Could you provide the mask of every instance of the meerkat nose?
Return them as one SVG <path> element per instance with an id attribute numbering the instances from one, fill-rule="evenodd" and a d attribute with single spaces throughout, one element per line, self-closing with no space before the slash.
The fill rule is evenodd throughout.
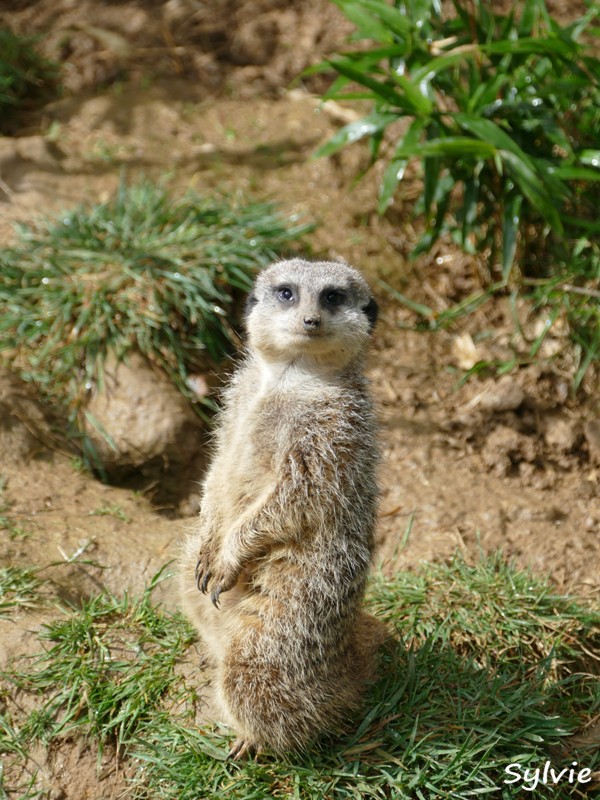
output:
<path id="1" fill-rule="evenodd" d="M 314 316 L 304 317 L 304 325 L 306 329 L 315 329 L 320 327 L 321 322 L 321 318 L 317 315 L 312 315 Z"/>

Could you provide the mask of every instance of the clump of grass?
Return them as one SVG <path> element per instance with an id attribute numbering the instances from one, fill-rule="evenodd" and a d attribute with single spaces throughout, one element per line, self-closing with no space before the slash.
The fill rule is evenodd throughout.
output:
<path id="1" fill-rule="evenodd" d="M 80 208 L 31 228 L 21 227 L 18 245 L 0 252 L 0 348 L 25 379 L 36 383 L 48 398 L 66 407 L 71 424 L 76 428 L 90 389 L 101 380 L 103 364 L 109 352 L 121 357 L 131 350 L 140 351 L 149 361 L 163 369 L 190 401 L 195 398 L 188 385 L 190 372 L 206 370 L 232 351 L 240 295 L 249 289 L 256 271 L 271 262 L 312 227 L 280 216 L 271 204 L 237 202 L 190 193 L 173 200 L 163 188 L 146 181 L 130 186 L 122 185 L 114 199 L 88 208 Z"/>
<path id="2" fill-rule="evenodd" d="M 159 574 L 139 600 L 101 595 L 46 628 L 42 639 L 51 646 L 23 672 L 4 676 L 6 681 L 40 697 L 39 709 L 22 724 L 7 730 L 7 753 L 22 760 L 34 741 L 50 742 L 65 734 L 90 736 L 100 747 L 112 740 L 135 772 L 130 797 L 161 799 L 300 797 L 306 800 L 391 797 L 408 800 L 450 797 L 460 800 L 480 796 L 516 798 L 523 787 L 504 784 L 506 766 L 516 763 L 534 769 L 550 759 L 555 766 L 570 766 L 577 758 L 582 768 L 599 769 L 600 753 L 572 748 L 569 737 L 600 712 L 600 681 L 591 674 L 588 661 L 600 643 L 600 608 L 554 592 L 548 584 L 493 556 L 472 567 L 459 558 L 447 565 L 426 565 L 416 574 L 397 574 L 391 581 L 379 576 L 373 583 L 369 600 L 370 609 L 396 629 L 396 636 L 381 654 L 380 675 L 351 731 L 342 737 L 325 739 L 304 754 L 281 759 L 267 754 L 241 764 L 226 761 L 231 732 L 210 726 L 192 726 L 196 698 L 174 671 L 194 635 L 181 616 L 167 614 L 150 599 Z M 557 798 L 557 788 L 539 784 L 535 797 Z M 166 711 L 164 697 L 178 698 Z"/>
<path id="3" fill-rule="evenodd" d="M 109 504 L 104 503 L 100 507 L 89 512 L 89 516 L 111 516 L 122 521 L 129 523 L 131 522 L 131 518 L 126 513 L 117 503 Z"/>
<path id="4" fill-rule="evenodd" d="M 373 582 L 370 600 L 374 613 L 391 621 L 412 642 L 423 641 L 433 636 L 447 644 L 459 655 L 473 660 L 483 669 L 495 669 L 500 665 L 529 665 L 550 659 L 555 676 L 563 676 L 572 664 L 584 658 L 585 648 L 600 653 L 600 608 L 577 602 L 574 598 L 557 593 L 548 582 L 526 571 L 518 569 L 498 553 L 471 565 L 458 555 L 448 564 L 432 564 L 420 572 L 403 574 L 391 581 L 380 576 Z"/>
<path id="5" fill-rule="evenodd" d="M 1 567 L 0 572 L 0 618 L 9 616 L 14 610 L 23 609 L 30 609 L 39 606 L 41 600 L 40 589 L 44 581 L 37 577 L 37 570 L 18 567 Z"/>
<path id="6" fill-rule="evenodd" d="M 7 28 L 0 28 L 0 134 L 9 134 L 13 132 L 18 120 L 22 114 L 35 108 L 55 94 L 57 89 L 59 72 L 58 65 L 41 56 L 35 48 L 36 38 L 17 35 Z"/>
<path id="7" fill-rule="evenodd" d="M 9 679 L 22 690 L 39 695 L 40 705 L 23 726 L 23 737 L 47 741 L 82 727 L 103 746 L 109 740 L 119 748 L 156 709 L 174 681 L 173 668 L 195 636 L 191 627 L 180 615 L 169 614 L 151 600 L 152 591 L 165 574 L 160 571 L 140 597 L 133 599 L 126 594 L 121 598 L 104 593 L 85 601 L 81 608 L 46 626 L 40 636 L 47 649 L 34 660 L 29 671 L 14 671 Z"/>

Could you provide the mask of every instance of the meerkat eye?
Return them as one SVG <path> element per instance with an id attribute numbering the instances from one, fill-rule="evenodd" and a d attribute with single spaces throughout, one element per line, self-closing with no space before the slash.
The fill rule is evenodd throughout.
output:
<path id="1" fill-rule="evenodd" d="M 345 295 L 342 291 L 331 289 L 324 291 L 322 297 L 322 302 L 324 306 L 331 307 L 337 307 L 343 304 L 345 300 Z"/>
<path id="2" fill-rule="evenodd" d="M 288 286 L 281 286 L 276 289 L 278 299 L 283 302 L 288 302 L 292 300 L 294 296 L 293 290 Z"/>

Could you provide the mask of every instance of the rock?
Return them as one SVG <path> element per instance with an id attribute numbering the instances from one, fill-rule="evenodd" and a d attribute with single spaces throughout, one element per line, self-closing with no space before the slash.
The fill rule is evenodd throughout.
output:
<path id="1" fill-rule="evenodd" d="M 56 444 L 51 421 L 47 418 L 46 410 L 30 385 L 24 383 L 15 375 L 5 370 L 0 370 L 0 463 L 16 463 L 26 460 Z"/>
<path id="2" fill-rule="evenodd" d="M 561 416 L 549 416 L 544 423 L 544 438 L 547 445 L 564 453 L 572 451 L 576 445 L 579 437 L 576 423 Z"/>
<path id="3" fill-rule="evenodd" d="M 537 457 L 537 450 L 535 440 L 507 426 L 498 426 L 487 438 L 482 454 L 484 462 L 490 471 L 501 477 L 510 476 L 521 463 L 534 463 Z"/>
<path id="4" fill-rule="evenodd" d="M 588 447 L 590 459 L 593 463 L 600 465 L 600 419 L 593 419 L 587 421 L 584 425 L 584 434 Z"/>
<path id="5" fill-rule="evenodd" d="M 478 405 L 482 409 L 486 411 L 497 412 L 513 411 L 519 408 L 525 399 L 526 395 L 520 384 L 515 379 L 510 376 L 503 376 L 497 381 L 490 382 L 479 395 L 474 398 L 469 405 L 474 406 Z"/>
<path id="6" fill-rule="evenodd" d="M 451 352 L 454 360 L 458 367 L 465 370 L 469 370 L 479 361 L 484 358 L 475 344 L 470 334 L 468 332 L 454 337 L 451 347 Z"/>
<path id="7" fill-rule="evenodd" d="M 202 424 L 185 399 L 173 384 L 163 373 L 156 369 L 139 353 L 129 353 L 124 360 L 118 361 L 115 356 L 109 356 L 105 362 L 103 382 L 93 392 L 86 409 L 85 432 L 91 441 L 102 465 L 108 474 L 115 472 L 121 473 L 158 461 L 164 467 L 190 464 L 197 456 L 201 445 Z"/>

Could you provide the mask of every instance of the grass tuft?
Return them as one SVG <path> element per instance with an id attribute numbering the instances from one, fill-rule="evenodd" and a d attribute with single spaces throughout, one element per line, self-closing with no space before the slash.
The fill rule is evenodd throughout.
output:
<path id="1" fill-rule="evenodd" d="M 44 581 L 37 577 L 37 570 L 17 567 L 2 567 L 0 571 L 0 618 L 7 616 L 16 609 L 31 609 L 39 606 L 41 601 L 40 589 Z"/>
<path id="2" fill-rule="evenodd" d="M 169 614 L 151 601 L 151 593 L 164 574 L 158 573 L 140 598 L 132 599 L 126 594 L 120 599 L 105 593 L 86 600 L 81 607 L 64 618 L 46 625 L 39 637 L 47 649 L 31 663 L 32 669 L 13 673 L 12 679 L 21 690 L 38 694 L 42 701 L 24 725 L 25 736 L 48 741 L 82 726 L 102 745 L 109 741 L 120 747 L 150 715 L 173 682 L 173 667 L 194 637 L 191 626 L 178 616 Z"/>
<path id="3" fill-rule="evenodd" d="M 401 574 L 391 581 L 380 576 L 373 582 L 370 601 L 375 614 L 394 624 L 404 639 L 413 642 L 424 641 L 433 637 L 451 646 L 458 655 L 474 660 L 482 669 L 495 669 L 501 665 L 538 665 L 540 661 L 553 658 L 556 677 L 564 674 L 563 667 L 581 659 L 583 641 L 588 641 L 588 648 L 600 652 L 600 618 L 597 608 L 580 603 L 571 597 L 557 593 L 548 582 L 515 567 L 498 553 L 470 566 L 458 555 L 448 564 L 429 564 L 427 569 L 416 573 Z"/>
<path id="4" fill-rule="evenodd" d="M 178 199 L 170 198 L 165 190 L 147 181 L 130 186 L 122 185 L 115 198 L 87 209 L 79 208 L 56 219 L 21 229 L 18 245 L 0 252 L 0 348 L 25 379 L 36 383 L 50 400 L 66 408 L 73 428 L 82 430 L 82 412 L 91 388 L 101 380 L 103 363 L 110 352 L 122 357 L 131 350 L 139 351 L 168 375 L 189 400 L 197 399 L 189 385 L 190 373 L 205 371 L 232 351 L 241 293 L 247 291 L 257 270 L 271 262 L 312 227 L 281 217 L 270 203 L 242 203 L 190 193 Z"/>

